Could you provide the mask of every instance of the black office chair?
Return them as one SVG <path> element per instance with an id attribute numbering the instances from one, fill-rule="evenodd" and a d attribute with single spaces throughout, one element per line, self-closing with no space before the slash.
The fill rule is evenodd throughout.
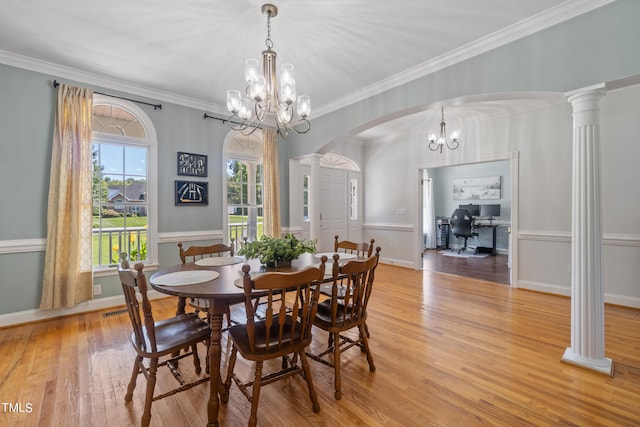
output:
<path id="1" fill-rule="evenodd" d="M 458 250 L 458 254 L 467 249 L 467 242 L 468 238 L 478 236 L 478 233 L 473 231 L 473 227 L 474 219 L 466 209 L 456 209 L 451 216 L 450 222 L 452 234 L 457 238 L 464 237 L 464 246 Z"/>

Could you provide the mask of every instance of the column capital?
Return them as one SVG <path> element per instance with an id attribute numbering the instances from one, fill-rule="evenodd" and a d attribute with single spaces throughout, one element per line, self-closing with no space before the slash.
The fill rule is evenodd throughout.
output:
<path id="1" fill-rule="evenodd" d="M 603 84 L 599 84 L 571 92 L 567 94 L 568 100 L 572 105 L 573 109 L 574 124 L 574 128 L 589 125 L 598 125 L 600 121 L 599 106 L 601 98 L 606 95 L 606 88 Z"/>
<path id="2" fill-rule="evenodd" d="M 601 97 L 607 94 L 606 84 L 597 84 L 588 87 L 582 88 L 572 91 L 565 93 L 565 95 L 569 101 L 573 104 L 575 110 L 576 106 L 581 103 L 598 102 Z"/>

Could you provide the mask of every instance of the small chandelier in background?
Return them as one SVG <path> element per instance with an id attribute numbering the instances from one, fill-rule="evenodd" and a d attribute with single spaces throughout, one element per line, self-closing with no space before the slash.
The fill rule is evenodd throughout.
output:
<path id="1" fill-rule="evenodd" d="M 245 79 L 249 85 L 245 88 L 245 97 L 237 90 L 227 90 L 227 107 L 231 115 L 228 122 L 231 129 L 238 131 L 245 135 L 250 135 L 266 121 L 267 125 L 274 121 L 280 135 L 285 139 L 290 130 L 300 134 L 307 133 L 310 129 L 310 123 L 307 119 L 310 112 L 310 97 L 305 95 L 296 96 L 296 85 L 293 72 L 294 67 L 290 64 L 282 64 L 279 80 L 276 73 L 276 52 L 272 50 L 273 44 L 271 37 L 271 18 L 277 16 L 278 10 L 276 6 L 271 4 L 264 4 L 261 9 L 263 15 L 267 16 L 267 37 L 265 41 L 267 49 L 262 52 L 262 73 L 257 59 L 246 59 L 245 64 Z M 294 123 L 294 104 L 296 104 L 296 112 L 300 120 Z M 302 130 L 292 127 L 304 123 Z M 233 122 L 232 119 L 239 119 L 241 123 Z"/>
<path id="2" fill-rule="evenodd" d="M 453 132 L 450 139 L 447 138 L 446 131 L 446 124 L 444 120 L 444 108 L 441 109 L 442 119 L 440 125 L 440 135 L 438 138 L 433 132 L 429 136 L 429 149 L 432 151 L 439 151 L 441 154 L 445 144 L 448 149 L 453 150 L 457 149 L 459 146 L 458 132 Z"/>

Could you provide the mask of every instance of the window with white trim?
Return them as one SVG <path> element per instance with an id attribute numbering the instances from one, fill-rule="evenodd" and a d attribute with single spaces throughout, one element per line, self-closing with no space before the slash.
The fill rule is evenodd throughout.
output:
<path id="1" fill-rule="evenodd" d="M 263 234 L 262 173 L 262 164 L 231 159 L 227 159 L 227 172 L 226 176 L 227 190 L 227 207 L 229 236 L 239 242 L 246 237 L 250 241 L 257 239 Z"/>
<path id="2" fill-rule="evenodd" d="M 237 250 L 245 237 L 250 241 L 260 238 L 263 233 L 263 154 L 262 132 L 258 130 L 254 134 L 247 136 L 231 131 L 224 140 L 223 147 L 224 164 L 223 169 L 224 176 L 223 185 L 223 208 L 226 213 L 224 223 L 229 241 L 234 238 Z"/>
<path id="3" fill-rule="evenodd" d="M 144 112 L 132 104 L 125 101 L 96 97 L 94 101 L 93 114 L 93 262 L 94 269 L 113 267 L 118 261 L 120 252 L 127 252 L 131 261 L 151 262 L 155 251 L 155 193 L 155 131 L 149 134 L 150 122 Z"/>

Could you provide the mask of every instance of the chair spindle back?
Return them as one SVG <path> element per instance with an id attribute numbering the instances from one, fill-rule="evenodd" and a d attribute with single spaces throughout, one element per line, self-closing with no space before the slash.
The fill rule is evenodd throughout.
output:
<path id="1" fill-rule="evenodd" d="M 118 271 L 124 294 L 127 309 L 131 322 L 136 342 L 139 347 L 146 348 L 150 351 L 156 352 L 157 350 L 155 335 L 155 323 L 152 312 L 151 304 L 147 295 L 147 286 L 146 277 L 143 272 L 144 264 L 139 262 L 134 265 L 134 271 L 129 268 L 129 263 L 126 258 L 126 254 L 121 254 L 121 261 Z M 140 293 L 142 302 L 142 316 L 140 310 L 140 303 L 136 295 L 137 292 Z"/>
<path id="2" fill-rule="evenodd" d="M 262 345 L 264 352 L 276 351 L 280 348 L 290 347 L 292 342 L 298 341 L 303 342 L 311 340 L 311 327 L 316 314 L 320 288 L 319 284 L 324 277 L 325 265 L 327 258 L 323 256 L 319 267 L 308 267 L 302 270 L 290 273 L 278 272 L 266 272 L 252 279 L 250 273 L 250 265 L 245 265 L 241 268 L 244 273 L 243 286 L 245 297 L 246 324 L 249 346 L 252 352 L 259 352 Z M 259 322 L 260 328 L 256 327 L 255 304 L 253 290 L 265 291 L 262 300 L 265 307 L 264 322 Z"/>

